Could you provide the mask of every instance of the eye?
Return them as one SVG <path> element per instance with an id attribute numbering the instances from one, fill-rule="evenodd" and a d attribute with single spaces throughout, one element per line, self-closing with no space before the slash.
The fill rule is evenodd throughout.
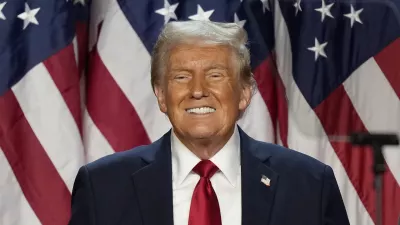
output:
<path id="1" fill-rule="evenodd" d="M 191 76 L 184 74 L 179 74 L 174 76 L 174 80 L 181 81 L 185 81 L 191 78 L 189 77 Z"/>
<path id="2" fill-rule="evenodd" d="M 208 77 L 212 79 L 220 79 L 224 76 L 223 75 L 222 73 L 214 72 L 209 74 L 208 73 Z"/>

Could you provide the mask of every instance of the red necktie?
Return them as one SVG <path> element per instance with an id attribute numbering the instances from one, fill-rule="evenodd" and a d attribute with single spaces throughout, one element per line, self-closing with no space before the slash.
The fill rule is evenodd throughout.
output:
<path id="1" fill-rule="evenodd" d="M 193 194 L 190 208 L 189 221 L 188 225 L 222 225 L 219 205 L 217 197 L 210 181 L 210 178 L 220 169 L 209 160 L 203 160 L 196 165 L 193 169 L 194 172 L 200 175 L 200 179 L 195 188 Z"/>

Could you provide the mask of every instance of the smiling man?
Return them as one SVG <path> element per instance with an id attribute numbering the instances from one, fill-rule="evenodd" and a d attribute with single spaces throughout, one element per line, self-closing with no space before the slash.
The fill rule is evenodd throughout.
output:
<path id="1" fill-rule="evenodd" d="M 277 145 L 257 141 L 248 136 L 236 123 L 249 105 L 256 86 L 251 70 L 249 52 L 245 45 L 247 40 L 246 32 L 236 24 L 195 21 L 167 23 L 155 46 L 152 56 L 151 83 L 161 111 L 167 115 L 172 125 L 172 129 L 154 143 L 105 157 L 81 168 L 76 179 L 73 191 L 71 225 L 114 224 L 157 225 L 276 225 L 348 225 L 349 223 L 337 183 L 331 168 L 310 157 Z"/>

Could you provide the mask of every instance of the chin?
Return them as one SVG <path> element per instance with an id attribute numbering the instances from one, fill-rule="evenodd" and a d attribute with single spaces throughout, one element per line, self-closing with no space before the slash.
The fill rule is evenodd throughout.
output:
<path id="1" fill-rule="evenodd" d="M 211 131 L 209 127 L 197 127 L 193 129 L 190 129 L 188 132 L 189 134 L 192 138 L 201 139 L 212 137 L 215 133 L 212 129 Z"/>

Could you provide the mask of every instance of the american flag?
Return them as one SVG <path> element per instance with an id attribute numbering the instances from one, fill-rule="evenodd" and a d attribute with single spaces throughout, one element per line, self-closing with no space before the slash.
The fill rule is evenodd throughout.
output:
<path id="1" fill-rule="evenodd" d="M 374 225 L 376 216 L 372 166 L 373 158 L 370 149 L 332 141 L 329 136 L 346 135 L 353 131 L 380 131 L 400 133 L 400 0 L 394 0 L 220 0 L 24 0 L 0 0 L 0 225 L 60 225 L 68 223 L 72 187 L 79 167 L 107 155 L 153 142 L 170 129 L 170 124 L 165 115 L 160 112 L 150 84 L 150 53 L 159 33 L 165 23 L 177 20 L 204 20 L 238 23 L 248 31 L 253 71 L 258 84 L 258 91 L 246 113 L 239 123 L 248 134 L 258 140 L 276 143 L 307 154 L 331 166 L 335 172 L 350 220 L 352 225 Z M 384 152 L 388 169 L 383 178 L 383 225 L 395 225 L 399 217 L 400 207 L 400 147 L 387 147 Z"/>

